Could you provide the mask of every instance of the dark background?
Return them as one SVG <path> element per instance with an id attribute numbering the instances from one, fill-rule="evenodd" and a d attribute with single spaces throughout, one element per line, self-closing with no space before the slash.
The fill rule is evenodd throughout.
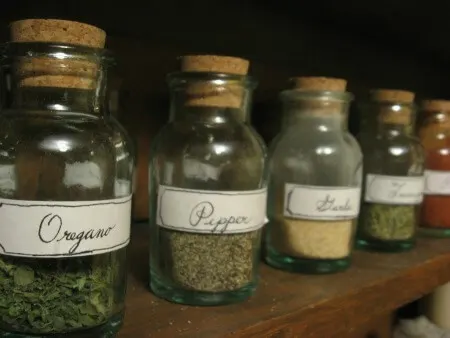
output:
<path id="1" fill-rule="evenodd" d="M 286 87 L 289 76 L 305 75 L 342 77 L 349 81 L 348 89 L 360 99 L 371 87 L 413 90 L 419 98 L 450 98 L 448 83 L 450 72 L 450 42 L 448 37 L 450 30 L 450 3 L 443 1 L 380 0 L 376 1 L 276 0 L 267 1 L 243 0 L 186 0 L 142 1 L 130 0 L 118 2 L 100 0 L 80 1 L 39 1 L 3 0 L 0 16 L 0 40 L 8 40 L 8 23 L 14 20 L 28 18 L 58 18 L 85 22 L 104 28 L 108 35 L 107 46 L 116 52 L 119 62 L 112 87 L 119 89 L 119 118 L 136 141 L 139 153 L 138 166 L 138 187 L 135 197 L 135 219 L 145 219 L 147 215 L 147 166 L 149 145 L 155 134 L 168 119 L 166 74 L 177 68 L 176 57 L 188 53 L 205 53 L 241 56 L 251 60 L 251 73 L 259 82 L 252 114 L 252 121 L 267 142 L 278 132 L 280 113 L 277 107 L 277 93 Z M 350 130 L 356 134 L 358 127 L 358 116 L 353 108 L 350 117 Z"/>

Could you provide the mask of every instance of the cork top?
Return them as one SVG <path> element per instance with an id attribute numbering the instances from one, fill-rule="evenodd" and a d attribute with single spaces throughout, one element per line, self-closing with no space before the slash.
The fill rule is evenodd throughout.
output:
<path id="1" fill-rule="evenodd" d="M 388 102 L 403 103 L 407 104 L 409 103 L 413 103 L 415 96 L 413 92 L 402 90 L 380 89 L 375 89 L 370 91 L 370 100 L 377 102 Z"/>
<path id="2" fill-rule="evenodd" d="M 301 90 L 307 90 L 328 91 L 340 91 L 345 92 L 346 90 L 347 81 L 343 79 L 326 77 L 295 77 L 291 79 L 294 84 L 294 89 Z"/>
<path id="3" fill-rule="evenodd" d="M 97 61 L 90 59 L 88 55 L 73 58 L 69 57 L 56 58 L 53 54 L 41 54 L 18 59 L 15 64 L 15 75 L 19 87 L 52 87 L 65 88 L 92 89 L 96 88 L 100 66 Z M 16 43 L 39 42 L 61 44 L 67 44 L 100 49 L 105 46 L 106 33 L 99 28 L 86 24 L 72 21 L 49 19 L 28 19 L 13 22 L 10 26 L 11 41 Z M 70 51 L 64 53 L 70 55 Z"/>
<path id="4" fill-rule="evenodd" d="M 10 34 L 12 42 L 51 42 L 78 45 L 96 48 L 105 48 L 106 32 L 94 26 L 83 23 L 65 20 L 47 19 L 26 19 L 13 22 L 10 26 Z"/>
<path id="5" fill-rule="evenodd" d="M 446 100 L 425 100 L 421 102 L 421 109 L 426 112 L 450 112 L 450 101 Z"/>
<path id="6" fill-rule="evenodd" d="M 208 55 L 189 55 L 181 57 L 181 72 L 208 72 L 223 73 L 239 75 L 245 75 L 248 73 L 249 65 L 249 61 L 241 58 L 235 57 L 226 56 Z"/>

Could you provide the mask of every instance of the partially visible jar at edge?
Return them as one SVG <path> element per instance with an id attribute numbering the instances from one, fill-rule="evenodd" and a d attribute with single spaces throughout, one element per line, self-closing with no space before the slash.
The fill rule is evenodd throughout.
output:
<path id="1" fill-rule="evenodd" d="M 272 266 L 291 271 L 309 273 L 331 273 L 347 269 L 350 265 L 356 222 L 359 211 L 362 174 L 362 155 L 358 144 L 352 135 L 347 131 L 347 116 L 352 95 L 346 91 L 346 81 L 341 79 L 314 77 L 295 78 L 295 85 L 293 89 L 282 92 L 281 97 L 284 106 L 282 130 L 270 146 L 269 167 L 270 175 L 268 209 L 269 217 L 269 225 L 266 238 L 266 260 Z"/>
<path id="2" fill-rule="evenodd" d="M 169 84 L 171 92 L 171 113 L 170 122 L 160 133 L 152 147 L 150 163 L 150 226 L 151 230 L 150 257 L 150 285 L 156 295 L 174 302 L 198 305 L 217 305 L 241 301 L 252 295 L 257 285 L 260 252 L 261 230 L 266 221 L 266 151 L 262 140 L 248 123 L 251 94 L 256 84 L 247 75 L 248 61 L 239 58 L 207 55 L 192 55 L 181 58 L 181 72 L 169 75 Z"/>
<path id="3" fill-rule="evenodd" d="M 440 237 L 450 237 L 450 125 L 450 101 L 440 100 L 428 100 L 422 102 L 421 109 L 423 120 L 419 128 L 419 136 L 425 151 L 425 176 L 424 199 L 422 204 L 420 226 L 421 233 L 428 235 Z"/>
<path id="4" fill-rule="evenodd" d="M 103 48 L 106 36 L 103 30 L 86 24 L 61 20 L 30 19 L 14 22 L 11 26 L 12 41 L 4 46 L 2 62 L 2 84 L 9 102 L 0 115 L 0 271 L 0 335 L 14 338 L 43 337 L 114 337 L 122 323 L 126 285 L 126 249 L 130 235 L 132 181 L 134 160 L 129 138 L 118 123 L 108 115 L 105 108 L 106 74 L 113 57 Z"/>
<path id="5" fill-rule="evenodd" d="M 424 155 L 423 150 L 418 139 L 411 134 L 411 128 L 415 110 L 414 99 L 414 94 L 408 91 L 379 89 L 371 91 L 369 101 L 364 105 L 368 113 L 376 116 L 376 126 L 375 133 L 367 135 L 359 140 L 364 154 L 364 191 L 357 237 L 357 246 L 362 249 L 392 252 L 408 250 L 414 247 L 419 217 L 420 206 L 423 195 L 423 183 Z"/>

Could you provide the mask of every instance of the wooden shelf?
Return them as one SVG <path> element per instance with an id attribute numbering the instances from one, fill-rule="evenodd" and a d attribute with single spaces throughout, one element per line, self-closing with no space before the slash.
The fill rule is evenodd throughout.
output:
<path id="1" fill-rule="evenodd" d="M 420 239 L 417 248 L 410 252 L 399 254 L 388 254 L 355 252 L 353 267 L 346 272 L 333 275 L 311 276 L 294 274 L 276 270 L 262 264 L 260 286 L 255 296 L 246 302 L 240 304 L 218 307 L 192 307 L 173 304 L 157 298 L 148 291 L 148 238 L 146 226 L 138 225 L 134 228 L 130 253 L 130 272 L 125 323 L 118 338 L 137 338 L 150 337 L 154 338 L 183 337 L 209 338 L 230 337 L 306 337 L 310 338 L 345 337 L 370 319 L 396 309 L 428 293 L 434 288 L 450 280 L 450 239 Z"/>

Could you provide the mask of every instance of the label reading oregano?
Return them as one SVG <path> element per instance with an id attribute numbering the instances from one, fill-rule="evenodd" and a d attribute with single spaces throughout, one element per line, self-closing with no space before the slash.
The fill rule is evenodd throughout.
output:
<path id="1" fill-rule="evenodd" d="M 120 249 L 128 244 L 130 236 L 130 230 L 131 196 L 122 198 L 96 201 L 75 201 L 67 202 L 45 201 L 31 201 L 0 199 L 0 254 L 13 256 L 34 257 L 62 257 L 95 255 Z"/>

